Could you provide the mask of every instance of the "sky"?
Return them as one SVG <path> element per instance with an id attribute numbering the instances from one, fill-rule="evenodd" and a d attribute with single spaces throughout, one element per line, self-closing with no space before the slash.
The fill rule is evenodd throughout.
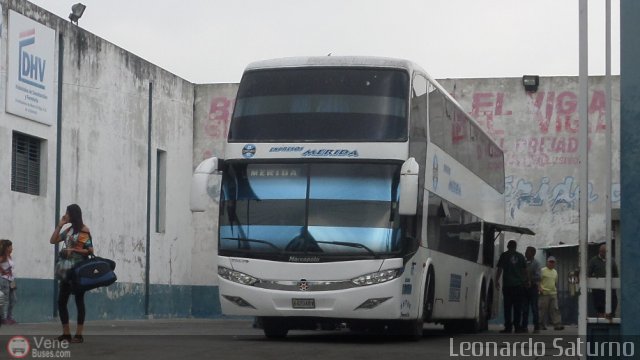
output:
<path id="1" fill-rule="evenodd" d="M 579 0 L 275 0 L 79 0 L 88 7 L 79 21 L 80 27 L 157 65 L 193 83 L 234 83 L 239 81 L 246 65 L 252 61 L 289 56 L 362 55 L 402 58 L 414 61 L 435 78 L 469 78 L 520 77 L 525 74 L 545 76 L 578 76 L 579 44 Z M 589 0 L 589 75 L 605 75 L 605 0 Z M 619 0 L 612 0 L 612 75 L 620 74 Z M 29 0 L 35 4 L 67 20 L 76 0 Z"/>

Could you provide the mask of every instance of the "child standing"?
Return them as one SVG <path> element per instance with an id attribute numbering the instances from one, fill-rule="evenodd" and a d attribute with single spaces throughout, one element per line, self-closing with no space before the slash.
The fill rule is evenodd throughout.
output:
<path id="1" fill-rule="evenodd" d="M 14 263 L 12 257 L 12 241 L 3 238 L 0 242 L 0 290 L 5 296 L 5 303 L 1 310 L 0 315 L 2 318 L 2 324 L 12 325 L 17 323 L 12 316 L 13 308 L 16 302 L 16 293 Z"/>

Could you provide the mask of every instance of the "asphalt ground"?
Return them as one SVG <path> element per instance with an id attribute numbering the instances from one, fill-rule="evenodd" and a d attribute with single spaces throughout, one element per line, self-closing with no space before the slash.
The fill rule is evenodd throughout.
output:
<path id="1" fill-rule="evenodd" d="M 537 334 L 499 334 L 500 326 L 492 325 L 489 330 L 479 334 L 448 334 L 439 326 L 426 325 L 422 339 L 416 342 L 388 336 L 353 333 L 346 329 L 331 331 L 291 331 L 285 339 L 275 340 L 265 338 L 261 329 L 253 329 L 251 319 L 151 319 L 141 320 L 92 321 L 85 323 L 84 344 L 71 344 L 57 341 L 57 336 L 61 334 L 61 325 L 56 322 L 19 324 L 0 327 L 0 359 L 22 358 L 77 359 L 276 359 L 400 359 L 404 358 L 425 359 L 449 359 L 465 357 L 489 359 L 499 358 L 518 359 L 578 359 L 575 348 L 579 343 L 576 326 L 568 326 L 563 330 L 547 330 Z M 72 333 L 76 327 L 72 322 Z"/>

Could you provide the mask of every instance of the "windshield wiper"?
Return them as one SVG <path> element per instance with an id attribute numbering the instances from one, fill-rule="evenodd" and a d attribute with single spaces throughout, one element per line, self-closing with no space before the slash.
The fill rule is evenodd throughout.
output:
<path id="1" fill-rule="evenodd" d="M 268 241 L 256 239 L 237 237 L 222 237 L 221 239 L 235 240 L 240 242 L 242 241 L 253 242 L 257 243 L 266 244 L 280 252 L 281 250 L 280 248 Z"/>
<path id="2" fill-rule="evenodd" d="M 375 258 L 379 258 L 379 255 L 367 246 L 360 243 L 349 242 L 333 241 L 316 241 L 317 243 L 330 244 L 343 246 L 357 248 L 363 249 L 367 251 L 369 253 Z"/>

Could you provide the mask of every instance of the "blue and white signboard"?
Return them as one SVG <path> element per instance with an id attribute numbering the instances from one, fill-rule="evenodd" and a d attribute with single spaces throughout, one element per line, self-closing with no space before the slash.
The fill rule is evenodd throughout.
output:
<path id="1" fill-rule="evenodd" d="M 54 81 L 56 71 L 54 59 L 55 55 L 55 30 L 47 27 L 10 9 L 9 15 L 8 38 L 8 73 L 6 106 L 7 112 L 49 125 L 53 124 L 55 118 L 56 108 Z"/>

